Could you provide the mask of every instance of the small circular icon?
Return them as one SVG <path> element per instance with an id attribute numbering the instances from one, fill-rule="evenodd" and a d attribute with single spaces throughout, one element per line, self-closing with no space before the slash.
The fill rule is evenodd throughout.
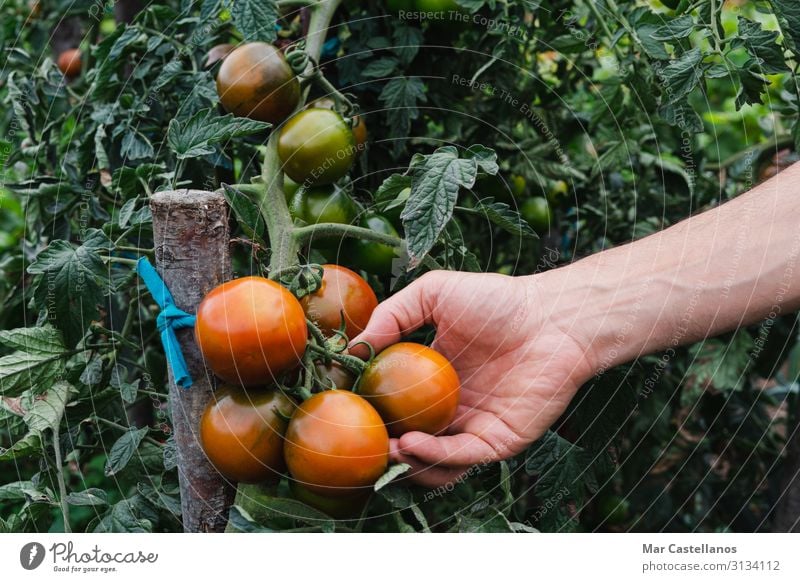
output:
<path id="1" fill-rule="evenodd" d="M 45 557 L 45 549 L 43 545 L 37 542 L 30 542 L 23 546 L 20 552 L 20 562 L 23 568 L 27 570 L 33 570 L 41 565 Z"/>

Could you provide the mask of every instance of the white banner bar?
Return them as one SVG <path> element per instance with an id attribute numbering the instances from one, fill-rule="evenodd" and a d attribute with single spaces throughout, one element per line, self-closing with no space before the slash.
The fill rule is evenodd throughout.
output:
<path id="1" fill-rule="evenodd" d="M 455 581 L 551 580 L 568 581 L 590 576 L 617 581 L 636 580 L 799 580 L 797 537 L 790 534 L 396 534 L 229 534 L 225 535 L 133 534 L 32 535 L 7 533 L 0 538 L 0 572 L 2 581 L 81 580 L 137 581 L 204 580 L 286 580 L 332 582 Z"/>

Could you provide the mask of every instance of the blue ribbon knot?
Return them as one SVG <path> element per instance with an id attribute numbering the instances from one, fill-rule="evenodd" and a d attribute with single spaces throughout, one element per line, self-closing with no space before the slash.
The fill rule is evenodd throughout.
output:
<path id="1" fill-rule="evenodd" d="M 184 388 L 189 388 L 193 382 L 188 370 L 187 365 L 175 332 L 178 329 L 186 328 L 195 326 L 196 317 L 181 310 L 175 305 L 173 297 L 153 266 L 145 256 L 137 260 L 137 272 L 154 299 L 161 309 L 156 321 L 168 364 L 172 370 L 176 384 Z"/>

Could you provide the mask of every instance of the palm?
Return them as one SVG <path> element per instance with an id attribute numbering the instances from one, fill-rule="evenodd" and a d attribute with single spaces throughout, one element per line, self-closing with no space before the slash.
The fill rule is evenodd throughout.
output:
<path id="1" fill-rule="evenodd" d="M 563 412 L 580 384 L 589 377 L 591 368 L 579 343 L 558 329 L 549 329 L 542 317 L 536 289 L 531 280 L 492 275 L 449 273 L 429 276 L 380 307 L 363 337 L 380 348 L 397 340 L 399 336 L 425 323 L 433 324 L 437 330 L 434 347 L 452 362 L 462 382 L 459 409 L 445 436 L 435 437 L 421 433 L 408 433 L 392 443 L 395 461 L 410 463 L 417 473 L 417 481 L 432 486 L 447 482 L 473 465 L 508 457 L 519 452 L 545 432 Z"/>

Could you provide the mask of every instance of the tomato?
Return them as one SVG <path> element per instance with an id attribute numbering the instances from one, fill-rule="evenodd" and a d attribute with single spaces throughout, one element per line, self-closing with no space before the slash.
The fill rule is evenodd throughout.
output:
<path id="1" fill-rule="evenodd" d="M 527 189 L 527 183 L 524 177 L 519 175 L 512 175 L 510 179 L 510 189 L 513 196 L 517 198 L 521 198 L 524 196 Z"/>
<path id="2" fill-rule="evenodd" d="M 457 374 L 448 360 L 438 352 L 424 345 L 407 342 L 401 342 L 388 347 L 378 355 L 362 374 L 357 391 L 374 406 L 384 420 L 391 435 L 397 437 L 413 430 L 435 435 L 447 428 L 454 419 L 459 401 L 460 382 Z"/>
<path id="3" fill-rule="evenodd" d="M 287 176 L 284 176 L 284 183 L 283 188 L 287 204 L 291 204 L 297 192 L 300 188 L 300 184 L 299 184 Z"/>
<path id="4" fill-rule="evenodd" d="M 254 42 L 239 46 L 225 57 L 217 75 L 217 90 L 225 110 L 239 116 L 276 124 L 283 122 L 298 105 L 301 94 L 299 82 L 281 52 L 270 44 L 259 42 Z"/>
<path id="5" fill-rule="evenodd" d="M 329 389 L 332 387 L 339 390 L 351 390 L 355 382 L 355 376 L 343 366 L 337 362 L 333 361 L 328 365 L 320 361 L 315 364 L 317 370 L 320 375 L 326 382 L 324 389 Z"/>
<path id="6" fill-rule="evenodd" d="M 295 481 L 290 481 L 290 488 L 294 497 L 309 506 L 323 512 L 336 519 L 351 519 L 357 517 L 362 511 L 370 495 L 370 491 L 359 492 L 341 497 L 330 497 L 326 495 L 318 494 L 299 484 Z"/>
<path id="7" fill-rule="evenodd" d="M 220 61 L 223 61 L 230 53 L 234 51 L 236 47 L 234 45 L 227 43 L 216 45 L 209 50 L 206 56 L 205 63 L 205 67 L 208 68 Z"/>
<path id="8" fill-rule="evenodd" d="M 285 436 L 284 455 L 290 474 L 301 485 L 314 493 L 336 497 L 348 496 L 371 487 L 385 471 L 388 463 L 389 437 L 385 426 L 378 413 L 366 400 L 350 391 L 336 390 L 327 390 L 311 397 L 299 406 L 291 420 Z"/>
<path id="9" fill-rule="evenodd" d="M 541 233 L 549 230 L 552 219 L 552 214 L 546 198 L 542 197 L 533 197 L 524 201 L 520 208 L 520 212 L 525 219 L 536 231 Z"/>
<path id="10" fill-rule="evenodd" d="M 72 78 L 80 74 L 82 65 L 81 58 L 81 53 L 79 49 L 73 48 L 61 52 L 57 61 L 57 66 L 66 77 Z"/>
<path id="11" fill-rule="evenodd" d="M 415 0 L 415 6 L 416 10 L 424 12 L 446 12 L 455 11 L 462 12 L 465 10 L 454 1 L 456 0 Z"/>
<path id="12" fill-rule="evenodd" d="M 245 277 L 219 285 L 205 297 L 198 308 L 195 329 L 195 337 L 206 363 L 215 374 L 227 382 L 248 386 L 269 384 L 280 374 L 296 366 L 304 353 L 308 334 L 303 308 L 295 297 L 286 289 L 277 283 L 261 277 Z"/>
<path id="13" fill-rule="evenodd" d="M 598 509 L 598 513 L 608 525 L 612 526 L 622 524 L 628 519 L 630 510 L 630 503 L 625 499 L 617 495 L 611 495 L 600 500 Z"/>
<path id="14" fill-rule="evenodd" d="M 343 314 L 345 325 L 345 332 L 348 338 L 353 338 L 365 328 L 378 302 L 376 295 L 367 282 L 356 273 L 347 268 L 331 264 L 327 264 L 323 266 L 324 273 L 321 288 L 314 293 L 303 297 L 301 302 L 307 316 L 318 325 L 324 334 L 330 336 L 341 327 Z"/>
<path id="15" fill-rule="evenodd" d="M 296 405 L 290 399 L 279 391 L 264 388 L 244 390 L 238 387 L 223 386 L 214 393 L 213 399 L 206 408 L 200 421 L 200 439 L 203 449 L 214 467 L 226 478 L 232 481 L 246 483 L 258 483 L 271 479 L 277 479 L 285 467 L 283 456 L 283 439 L 288 423 L 283 417 L 290 417 Z"/>
<path id="16" fill-rule="evenodd" d="M 359 152 L 363 151 L 367 138 L 367 131 L 366 124 L 360 116 L 357 115 L 353 117 L 352 126 L 352 130 L 356 148 Z M 328 97 L 322 97 L 312 102 L 307 108 L 319 108 L 331 110 L 335 110 L 335 101 Z"/>
<path id="17" fill-rule="evenodd" d="M 309 224 L 326 223 L 350 224 L 356 219 L 358 208 L 353 200 L 346 191 L 335 185 L 324 185 L 310 188 L 302 188 L 297 191 L 290 205 L 290 209 L 294 217 L 298 218 Z"/>
<path id="18" fill-rule="evenodd" d="M 350 256 L 357 267 L 371 273 L 379 275 L 386 275 L 391 274 L 394 259 L 398 256 L 394 247 L 385 244 L 362 240 L 353 239 L 350 250 Z M 360 225 L 375 232 L 394 236 L 398 236 L 397 230 L 393 226 L 390 221 L 379 215 L 372 214 L 365 216 Z"/>
<path id="19" fill-rule="evenodd" d="M 346 174 L 353 165 L 357 153 L 353 132 L 339 113 L 327 109 L 313 108 L 302 111 L 294 116 L 281 128 L 278 138 L 278 154 L 283 166 L 284 172 L 297 182 L 307 186 L 311 186 L 332 183 Z"/>
<path id="20" fill-rule="evenodd" d="M 559 204 L 566 196 L 569 190 L 569 187 L 566 181 L 562 180 L 556 180 L 552 184 L 547 193 L 547 199 L 550 204 L 555 205 Z"/>

